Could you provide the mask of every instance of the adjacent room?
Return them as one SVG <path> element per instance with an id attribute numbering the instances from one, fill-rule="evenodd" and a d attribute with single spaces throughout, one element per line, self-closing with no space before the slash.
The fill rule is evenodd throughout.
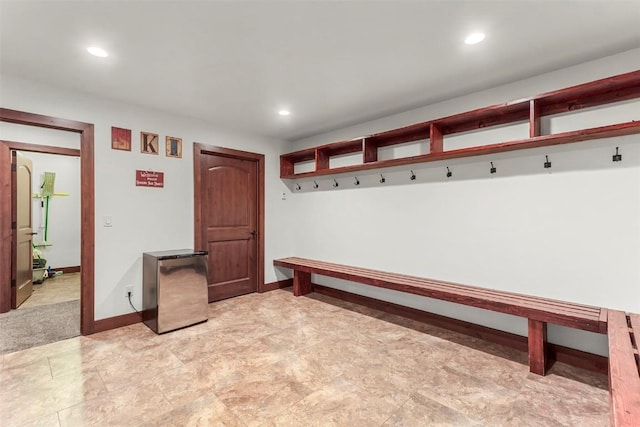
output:
<path id="1" fill-rule="evenodd" d="M 379 2 L 287 1 L 0 1 L 0 424 L 10 426 L 156 425 L 309 426 L 638 426 L 640 422 L 640 23 L 639 1 L 383 1 Z"/>

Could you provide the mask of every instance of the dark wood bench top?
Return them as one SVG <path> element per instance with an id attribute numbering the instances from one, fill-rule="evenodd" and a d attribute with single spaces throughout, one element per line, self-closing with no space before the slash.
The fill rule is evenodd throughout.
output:
<path id="1" fill-rule="evenodd" d="M 509 292 L 500 291 L 436 280 L 343 265 L 295 257 L 274 260 L 274 265 L 288 268 L 301 272 L 318 274 L 423 296 L 514 315 L 530 319 L 598 333 L 607 333 L 607 309 Z"/>
<path id="2" fill-rule="evenodd" d="M 638 351 L 640 336 L 640 314 L 626 314 L 620 311 L 610 310 L 608 311 L 609 366 L 609 378 L 611 418 L 611 426 L 623 426 L 635 427 L 640 426 L 640 361 Z"/>

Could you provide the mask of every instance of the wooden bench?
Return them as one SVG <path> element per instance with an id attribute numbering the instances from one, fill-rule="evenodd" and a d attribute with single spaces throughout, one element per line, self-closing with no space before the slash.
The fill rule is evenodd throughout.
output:
<path id="1" fill-rule="evenodd" d="M 640 426 L 640 357 L 638 351 L 640 336 L 640 314 L 626 314 L 620 311 L 610 310 L 608 311 L 609 366 L 609 378 L 611 426 Z"/>
<path id="2" fill-rule="evenodd" d="M 555 324 L 598 333 L 607 333 L 607 309 L 513 293 L 457 284 L 448 282 L 343 265 L 294 257 L 274 260 L 274 265 L 292 269 L 294 273 L 294 296 L 300 296 L 312 292 L 311 274 L 317 274 L 447 301 L 527 318 L 528 322 L 528 343 L 530 371 L 544 376 L 547 363 L 547 323 Z"/>

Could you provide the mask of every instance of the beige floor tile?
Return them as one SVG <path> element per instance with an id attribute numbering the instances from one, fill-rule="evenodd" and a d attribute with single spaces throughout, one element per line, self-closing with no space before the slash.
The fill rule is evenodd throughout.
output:
<path id="1" fill-rule="evenodd" d="M 471 420 L 460 413 L 452 409 L 437 402 L 416 394 L 411 398 L 388 419 L 384 422 L 383 426 L 406 427 L 420 426 L 441 427 L 457 426 L 462 427 L 479 427 L 483 425 L 475 421 Z"/>
<path id="2" fill-rule="evenodd" d="M 11 364 L 5 364 L 0 370 L 0 383 L 2 386 L 0 392 L 14 392 L 19 395 L 26 389 L 30 388 L 34 385 L 49 381 L 52 377 L 48 359 L 45 357 L 38 357 L 28 362 L 15 365 Z"/>
<path id="3" fill-rule="evenodd" d="M 92 399 L 106 395 L 107 391 L 98 373 L 94 371 L 80 374 L 71 374 L 31 384 L 31 388 L 25 389 L 27 384 L 23 385 L 18 392 L 4 391 L 0 394 L 0 412 L 3 414 L 2 418 L 9 426 L 37 420 L 52 413 L 82 402 L 88 399 Z"/>
<path id="4" fill-rule="evenodd" d="M 53 412 L 36 420 L 25 423 L 20 427 L 58 427 L 60 426 L 57 412 Z"/>
<path id="5" fill-rule="evenodd" d="M 107 389 L 111 391 L 127 387 L 155 377 L 163 373 L 184 366 L 173 353 L 166 349 L 150 349 L 139 352 L 125 352 L 117 359 L 112 360 L 107 363 L 102 363 L 96 367 Z"/>
<path id="6" fill-rule="evenodd" d="M 247 425 L 242 421 L 219 400 L 214 395 L 206 395 L 177 407 L 157 418 L 142 424 L 142 426 L 154 427 L 158 426 L 177 427 L 200 427 L 223 426 L 243 427 Z"/>
<path id="7" fill-rule="evenodd" d="M 326 386 L 304 398 L 273 419 L 265 421 L 264 425 L 281 426 L 370 426 L 380 425 L 392 415 L 400 406 L 372 394 L 341 378 L 337 378 Z"/>
<path id="8" fill-rule="evenodd" d="M 124 359 L 129 360 L 131 353 L 120 341 L 116 340 L 110 341 L 89 341 L 75 349 L 64 352 L 57 353 L 49 356 L 49 360 L 53 377 L 64 375 L 70 373 L 79 373 L 88 370 L 95 370 L 96 368 L 115 363 Z"/>
<path id="9" fill-rule="evenodd" d="M 130 387 L 122 389 L 97 398 L 86 400 L 81 403 L 59 411 L 60 423 L 62 427 L 99 426 L 136 426 L 153 418 L 160 417 L 172 410 L 172 406 L 165 398 L 158 388 L 137 388 L 133 382 Z"/>
<path id="10" fill-rule="evenodd" d="M 249 426 L 261 424 L 265 420 L 274 417 L 305 397 L 310 394 L 313 390 L 300 382 L 294 377 L 278 370 L 265 368 L 249 371 L 236 382 L 224 388 L 215 391 L 215 395 L 230 409 Z"/>
<path id="11" fill-rule="evenodd" d="M 608 424 L 607 377 L 556 363 L 545 378 L 528 373 L 527 354 L 428 325 L 318 295 L 297 298 L 285 289 L 262 294 L 253 294 L 209 304 L 210 321 L 159 336 L 142 323 L 10 354 L 0 357 L 0 409 L 3 414 L 25 400 L 31 403 L 26 411 L 10 413 L 9 425 L 59 425 L 63 426 L 104 425 L 232 425 L 322 426 L 437 425 L 540 426 L 549 425 L 597 426 Z"/>
<path id="12" fill-rule="evenodd" d="M 80 273 L 68 273 L 45 280 L 41 285 L 34 285 L 32 294 L 18 309 L 33 307 L 80 299 Z"/>

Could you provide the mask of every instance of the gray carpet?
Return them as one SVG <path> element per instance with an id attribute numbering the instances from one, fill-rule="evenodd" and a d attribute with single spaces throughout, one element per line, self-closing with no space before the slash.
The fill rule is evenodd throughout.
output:
<path id="1" fill-rule="evenodd" d="M 80 300 L 65 302 L 16 310 L 0 314 L 0 354 L 8 353 L 74 337 L 80 335 Z"/>

